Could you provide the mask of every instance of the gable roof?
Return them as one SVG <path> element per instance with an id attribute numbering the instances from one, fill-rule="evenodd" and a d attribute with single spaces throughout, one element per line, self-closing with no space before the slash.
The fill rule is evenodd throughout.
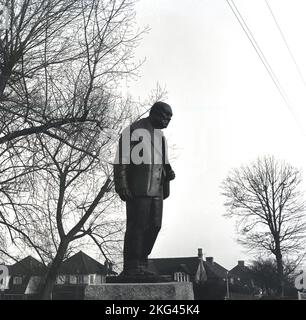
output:
<path id="1" fill-rule="evenodd" d="M 204 266 L 208 275 L 208 279 L 209 277 L 213 278 L 226 279 L 228 270 L 216 262 L 209 263 L 211 262 L 204 261 Z M 211 272 L 211 277 L 210 275 Z"/>
<path id="2" fill-rule="evenodd" d="M 229 276 L 234 278 L 235 279 L 239 281 L 237 282 L 244 286 L 246 285 L 250 288 L 254 288 L 254 278 L 252 274 L 251 269 L 243 265 L 239 265 L 240 264 L 237 265 L 229 271 Z"/>
<path id="3" fill-rule="evenodd" d="M 240 277 L 242 276 L 243 277 L 251 276 L 251 271 L 248 267 L 239 265 L 237 265 L 229 271 L 229 275 Z"/>
<path id="4" fill-rule="evenodd" d="M 42 275 L 45 273 L 46 269 L 44 265 L 42 263 L 31 256 L 29 256 L 10 266 L 8 266 L 10 276 L 27 276 Z"/>
<path id="5" fill-rule="evenodd" d="M 175 273 L 175 272 L 184 271 L 193 277 L 196 273 L 199 265 L 199 257 L 178 257 L 176 258 L 155 258 L 149 259 L 149 270 L 156 272 L 161 275 L 171 275 Z M 208 278 L 213 279 L 222 279 L 226 278 L 227 270 L 216 262 L 211 263 L 203 260 L 204 267 L 206 271 Z"/>
<path id="6" fill-rule="evenodd" d="M 99 274 L 106 275 L 107 271 L 104 265 L 100 263 L 83 252 L 81 251 L 80 251 L 74 255 L 63 262 L 63 263 L 60 269 L 59 274 L 80 274 L 84 275 L 89 274 Z"/>

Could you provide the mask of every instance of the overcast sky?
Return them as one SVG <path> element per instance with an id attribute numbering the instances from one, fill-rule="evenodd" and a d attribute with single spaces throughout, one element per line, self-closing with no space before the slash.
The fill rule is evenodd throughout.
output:
<path id="1" fill-rule="evenodd" d="M 203 248 L 205 256 L 212 256 L 227 268 L 232 268 L 240 258 L 247 261 L 253 258 L 235 242 L 234 221 L 222 217 L 225 212 L 220 186 L 230 169 L 248 163 L 261 155 L 269 154 L 286 161 L 303 170 L 305 179 L 306 154 L 305 133 L 306 90 L 264 0 L 235 0 L 236 4 L 273 69 L 289 99 L 290 108 L 285 103 L 225 0 L 159 0 L 149 1 L 141 0 L 137 5 L 137 22 L 139 26 L 149 25 L 151 30 L 144 38 L 137 51 L 137 58 L 146 57 L 146 63 L 142 66 L 141 75 L 137 82 L 130 85 L 130 92 L 136 97 L 144 98 L 159 83 L 167 88 L 168 94 L 167 102 L 172 106 L 174 115 L 169 127 L 164 131 L 170 143 L 178 147 L 172 164 L 178 178 L 171 183 L 171 195 L 164 203 L 163 226 L 152 253 L 151 257 L 193 256 L 197 254 L 197 248 Z M 306 46 L 304 37 L 306 1 L 300 0 L 269 0 L 270 5 L 302 72 L 306 76 Z"/>

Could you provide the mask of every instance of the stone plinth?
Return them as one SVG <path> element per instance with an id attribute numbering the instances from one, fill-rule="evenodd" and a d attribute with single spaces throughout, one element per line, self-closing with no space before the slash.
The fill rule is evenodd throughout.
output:
<path id="1" fill-rule="evenodd" d="M 194 300 L 193 285 L 189 282 L 169 282 L 165 283 L 108 283 L 100 285 L 86 285 L 84 299 L 87 300 Z"/>
<path id="2" fill-rule="evenodd" d="M 132 276 L 120 275 L 118 276 L 106 277 L 106 283 L 130 283 L 128 284 L 135 283 L 158 283 L 173 282 L 173 280 L 171 276 L 167 276 L 151 275 L 136 275 Z"/>

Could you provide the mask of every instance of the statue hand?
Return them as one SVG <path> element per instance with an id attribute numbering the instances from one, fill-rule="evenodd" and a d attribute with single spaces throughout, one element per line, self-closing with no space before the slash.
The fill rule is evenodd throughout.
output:
<path id="1" fill-rule="evenodd" d="M 170 170 L 169 171 L 167 177 L 169 181 L 176 179 L 175 178 L 175 173 L 172 169 Z"/>
<path id="2" fill-rule="evenodd" d="M 131 200 L 132 198 L 132 194 L 129 189 L 121 189 L 118 193 L 120 198 L 121 198 L 122 202 L 123 201 Z"/>

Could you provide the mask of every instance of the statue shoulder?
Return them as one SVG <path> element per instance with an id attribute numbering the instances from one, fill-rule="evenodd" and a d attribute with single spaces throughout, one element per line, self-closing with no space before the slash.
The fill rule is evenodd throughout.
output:
<path id="1" fill-rule="evenodd" d="M 132 123 L 130 127 L 131 127 L 131 131 L 135 130 L 136 129 L 150 129 L 151 124 L 148 118 L 143 118 L 141 119 L 136 121 Z"/>
<path id="2" fill-rule="evenodd" d="M 126 127 L 124 128 L 122 132 L 131 132 L 135 130 L 135 129 L 142 128 L 145 126 L 145 122 L 143 120 L 145 119 L 141 119 L 136 121 L 135 121 Z"/>

